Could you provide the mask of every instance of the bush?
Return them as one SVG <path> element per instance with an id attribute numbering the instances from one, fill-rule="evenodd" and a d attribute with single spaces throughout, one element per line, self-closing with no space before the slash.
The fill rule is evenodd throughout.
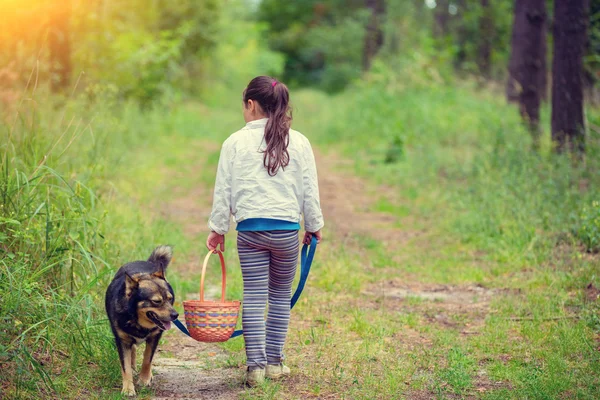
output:
<path id="1" fill-rule="evenodd" d="M 600 201 L 593 201 L 590 207 L 587 206 L 583 207 L 579 217 L 579 225 L 576 232 L 576 235 L 585 247 L 588 252 L 600 252 Z"/>

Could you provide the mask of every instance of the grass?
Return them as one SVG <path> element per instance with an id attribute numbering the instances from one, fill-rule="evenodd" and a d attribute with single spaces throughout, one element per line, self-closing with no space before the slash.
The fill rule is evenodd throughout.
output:
<path id="1" fill-rule="evenodd" d="M 344 239 L 330 222 L 305 294 L 294 311 L 286 357 L 298 376 L 285 383 L 270 383 L 244 393 L 243 399 L 332 397 L 352 399 L 431 398 L 541 399 L 562 398 L 594 398 L 600 389 L 598 340 L 600 336 L 599 304 L 586 296 L 586 285 L 600 286 L 600 263 L 597 255 L 584 253 L 575 234 L 581 210 L 599 198 L 598 135 L 590 133 L 588 156 L 584 164 L 553 155 L 546 139 L 539 154 L 529 151 L 530 140 L 520 125 L 517 110 L 504 104 L 496 92 L 465 83 L 442 86 L 399 86 L 403 79 L 379 80 L 361 84 L 333 98 L 313 91 L 294 92 L 296 128 L 308 135 L 316 147 L 354 160 L 343 172 L 319 170 L 319 174 L 355 174 L 364 178 L 365 191 L 372 199 L 369 211 L 394 217 L 388 228 L 418 233 L 397 243 L 384 243 L 363 232 Z M 0 281 L 1 299 L 0 364 L 14 373 L 0 376 L 4 397 L 118 398 L 119 373 L 110 334 L 101 306 L 103 290 L 115 269 L 124 261 L 146 257 L 154 245 L 176 243 L 176 258 L 169 276 L 179 298 L 197 291 L 198 273 L 178 275 L 178 268 L 195 263 L 203 247 L 204 233 L 190 234 L 173 217 L 159 212 L 173 197 L 193 195 L 197 187 L 212 187 L 221 141 L 242 124 L 236 105 L 209 108 L 192 104 L 141 114 L 134 106 L 101 109 L 88 130 L 81 130 L 91 118 L 79 100 L 66 106 L 67 116 L 61 124 L 45 117 L 56 114 L 48 108 L 11 138 L 3 160 Z M 232 237 L 228 237 L 229 298 L 241 298 L 241 283 Z M 223 364 L 231 369 L 244 365 L 243 342 L 239 339 L 221 345 L 228 355 Z M 425 295 L 441 288 L 444 293 L 468 293 L 459 300 L 436 300 Z M 406 297 L 382 296 L 377 290 L 393 290 L 397 284 L 415 289 Z M 37 165 L 66 129 L 66 135 L 55 147 L 45 165 Z M 394 162 L 385 162 L 391 147 L 400 155 Z M 73 114 L 84 121 L 66 128 Z M 598 125 L 598 116 L 591 110 L 588 117 Z M 207 215 L 198 215 L 196 222 L 203 225 Z M 211 198 L 197 200 L 208 205 Z M 214 285 L 219 277 L 209 276 Z"/>
<path id="2" fill-rule="evenodd" d="M 180 251 L 186 251 L 186 241 L 179 227 L 161 217 L 149 206 L 166 193 L 161 183 L 169 178 L 156 158 L 170 138 L 162 133 L 179 123 L 177 113 L 170 119 L 162 119 L 162 110 L 142 114 L 134 104 L 111 103 L 111 98 L 102 98 L 90 105 L 84 96 L 76 99 L 55 99 L 42 93 L 36 96 L 45 100 L 35 113 L 28 107 L 19 108 L 17 121 L 8 118 L 2 126 L 2 177 L 0 182 L 0 285 L 1 292 L 0 309 L 4 327 L 0 331 L 0 363 L 4 372 L 0 377 L 3 398 L 30 398 L 49 397 L 72 398 L 110 398 L 121 397 L 111 388 L 119 386 L 120 374 L 112 337 L 103 310 L 103 293 L 116 268 L 127 261 L 146 258 L 154 246 L 163 243 L 177 243 Z M 92 115 L 87 107 L 95 109 Z"/>
<path id="3" fill-rule="evenodd" d="M 313 106 L 311 117 L 301 121 L 303 131 L 321 133 L 313 136 L 323 147 L 338 142 L 335 147 L 355 160 L 353 172 L 375 182 L 397 188 L 400 203 L 380 198 L 375 204 L 376 210 L 394 215 L 401 221 L 409 215 L 418 216 L 429 232 L 423 239 L 387 249 L 388 260 L 401 251 L 405 262 L 383 271 L 371 270 L 380 281 L 409 273 L 411 280 L 459 285 L 471 282 L 481 283 L 487 287 L 513 291 L 494 300 L 481 332 L 471 337 L 457 334 L 456 328 L 444 329 L 421 319 L 420 324 L 429 325 L 426 335 L 441 347 L 449 347 L 449 353 L 420 356 L 436 365 L 433 374 L 427 377 L 429 392 L 437 396 L 464 395 L 503 398 L 555 398 L 560 397 L 593 398 L 600 383 L 593 365 L 598 362 L 597 341 L 600 333 L 588 316 L 598 314 L 598 303 L 582 300 L 582 291 L 589 282 L 598 287 L 600 267 L 599 258 L 582 253 L 576 239 L 570 233 L 577 223 L 576 214 L 599 197 L 598 164 L 598 135 L 592 131 L 589 138 L 588 157 L 583 165 L 552 154 L 549 142 L 538 155 L 530 151 L 529 139 L 523 130 L 513 107 L 507 106 L 495 95 L 468 86 L 434 87 L 410 92 L 374 85 L 357 88 L 330 101 L 330 106 Z M 385 164 L 385 148 L 397 135 L 404 135 L 405 158 L 394 164 Z M 497 387 L 487 387 L 480 378 L 480 391 L 475 391 L 477 376 L 475 365 L 480 365 L 486 377 L 502 383 Z M 510 363 L 493 361 L 493 368 L 486 368 L 488 362 L 501 354 L 511 354 Z M 388 328 L 402 336 L 403 326 L 388 323 Z M 505 321 L 515 315 L 534 319 L 530 321 Z M 311 96 L 307 93 L 301 106 L 311 106 Z M 414 307 L 408 302 L 397 306 L 403 309 Z M 545 319 L 553 317 L 575 318 L 555 321 Z M 367 242 L 363 245 L 372 252 L 373 245 Z M 369 317 L 369 312 L 362 312 L 361 320 Z M 366 389 L 362 395 L 348 395 L 368 398 Z M 375 336 L 386 338 L 385 330 Z M 391 316 L 393 310 L 385 310 L 385 316 Z M 411 352 L 416 356 L 424 349 Z"/>
<path id="4" fill-rule="evenodd" d="M 599 286 L 600 259 L 585 252 L 573 232 L 578 223 L 577 214 L 600 197 L 597 171 L 599 136 L 590 131 L 586 163 L 578 163 L 553 154 L 547 136 L 540 153 L 530 151 L 530 142 L 513 107 L 505 105 L 496 93 L 466 85 L 410 89 L 365 84 L 333 98 L 322 98 L 310 92 L 296 94 L 296 106 L 306 114 L 298 118 L 297 128 L 308 134 L 319 147 L 338 151 L 355 161 L 348 172 L 363 176 L 370 184 L 396 188 L 393 196 L 374 199 L 373 210 L 396 216 L 400 229 L 411 229 L 412 217 L 427 231 L 418 238 L 396 246 L 382 246 L 372 239 L 358 237 L 353 250 L 331 243 L 333 256 L 319 255 L 319 266 L 313 279 L 307 313 L 294 311 L 304 326 L 317 316 L 329 322 L 319 341 L 310 341 L 297 353 L 299 369 L 310 367 L 311 360 L 326 360 L 317 366 L 327 371 L 304 387 L 317 386 L 320 394 L 333 393 L 344 398 L 480 397 L 485 398 L 595 398 L 600 385 L 600 377 L 594 367 L 599 360 L 598 302 L 584 299 L 586 285 Z M 443 302 L 409 299 L 373 303 L 362 292 L 374 282 L 383 284 L 394 276 L 408 283 L 445 284 L 455 288 L 475 283 L 496 291 L 489 305 L 483 309 L 446 309 Z M 403 156 L 395 163 L 386 163 L 386 153 L 397 136 L 403 136 Z M 359 278 L 349 297 L 346 286 L 368 269 L 368 276 Z M 281 389 L 281 395 L 295 398 L 291 390 Z M 337 273 L 334 266 L 341 263 L 347 273 Z M 315 328 L 298 328 L 305 337 Z M 440 316 L 449 318 L 450 323 L 437 322 Z M 598 118 L 592 109 L 588 118 Z"/>

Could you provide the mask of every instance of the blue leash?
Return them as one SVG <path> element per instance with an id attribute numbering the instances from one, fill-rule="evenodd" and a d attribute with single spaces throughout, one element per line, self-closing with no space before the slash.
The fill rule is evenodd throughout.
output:
<path id="1" fill-rule="evenodd" d="M 301 272 L 298 286 L 291 300 L 291 309 L 295 306 L 303 290 L 309 274 L 316 250 L 317 244 L 317 239 L 313 234 L 312 236 L 310 247 L 308 245 L 304 244 L 301 251 Z M 185 325 L 177 319 L 172 321 L 179 330 L 188 336 L 191 336 Z M 234 338 L 243 334 L 243 330 L 241 329 L 235 331 L 230 338 Z"/>

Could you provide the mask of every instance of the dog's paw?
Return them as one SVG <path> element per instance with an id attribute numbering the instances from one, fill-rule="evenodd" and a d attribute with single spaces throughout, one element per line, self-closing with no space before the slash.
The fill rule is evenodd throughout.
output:
<path id="1" fill-rule="evenodd" d="M 140 373 L 139 382 L 142 386 L 150 386 L 152 382 L 153 378 L 153 376 L 152 372 L 150 372 L 147 375 L 141 374 Z"/>
<path id="2" fill-rule="evenodd" d="M 123 385 L 122 391 L 121 393 L 126 396 L 136 396 L 136 393 L 135 388 L 133 382 L 124 382 Z"/>

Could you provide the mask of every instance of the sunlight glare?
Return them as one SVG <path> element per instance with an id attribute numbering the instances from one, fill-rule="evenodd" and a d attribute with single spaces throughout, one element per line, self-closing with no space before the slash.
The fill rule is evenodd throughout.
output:
<path id="1" fill-rule="evenodd" d="M 428 8 L 432 9 L 436 8 L 437 5 L 436 0 L 425 0 L 425 3 Z"/>

